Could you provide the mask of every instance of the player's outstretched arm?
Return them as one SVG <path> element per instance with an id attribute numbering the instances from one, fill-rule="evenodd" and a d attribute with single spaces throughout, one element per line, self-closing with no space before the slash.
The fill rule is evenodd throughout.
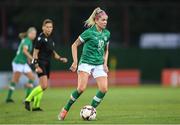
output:
<path id="1" fill-rule="evenodd" d="M 38 59 L 38 57 L 39 49 L 34 48 L 33 53 L 33 59 Z"/>
<path id="2" fill-rule="evenodd" d="M 33 57 L 32 56 L 28 51 L 28 46 L 25 46 L 24 44 L 23 48 L 23 52 L 27 57 L 29 59 L 32 61 Z"/>
<path id="3" fill-rule="evenodd" d="M 75 72 L 77 68 L 78 60 L 77 54 L 78 50 L 77 51 L 78 46 L 82 44 L 82 43 L 78 37 L 75 42 L 72 44 L 71 48 L 72 52 L 73 62 L 70 68 L 71 71 L 74 72 Z"/>
<path id="4" fill-rule="evenodd" d="M 64 57 L 62 57 L 55 51 L 53 51 L 53 56 L 55 59 L 64 63 L 67 63 L 68 61 L 68 59 Z"/>
<path id="5" fill-rule="evenodd" d="M 38 61 L 38 57 L 39 49 L 34 48 L 33 52 L 33 56 L 32 63 L 35 67 L 36 69 L 35 70 L 37 73 L 41 73 L 42 71 L 42 70 L 39 66 Z"/>
<path id="6" fill-rule="evenodd" d="M 109 42 L 106 46 L 106 48 L 104 56 L 104 69 L 107 73 L 109 70 L 107 64 L 108 63 L 109 49 Z"/>

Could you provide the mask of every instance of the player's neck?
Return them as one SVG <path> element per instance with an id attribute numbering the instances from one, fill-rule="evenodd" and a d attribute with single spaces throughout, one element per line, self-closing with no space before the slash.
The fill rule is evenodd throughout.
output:
<path id="1" fill-rule="evenodd" d="M 98 32 L 102 32 L 102 28 L 100 28 L 100 27 L 96 25 L 97 30 Z"/>
<path id="2" fill-rule="evenodd" d="M 44 32 L 43 33 L 46 37 L 50 37 L 48 36 L 50 35 Z"/>

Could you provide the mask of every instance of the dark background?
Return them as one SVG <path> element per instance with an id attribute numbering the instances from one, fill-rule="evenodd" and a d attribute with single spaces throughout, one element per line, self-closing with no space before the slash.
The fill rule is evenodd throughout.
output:
<path id="1" fill-rule="evenodd" d="M 159 83 L 161 79 L 161 71 L 165 68 L 180 68 L 180 48 L 168 49 L 159 49 L 155 48 L 151 49 L 143 49 L 139 47 L 139 43 L 140 35 L 144 33 L 180 33 L 180 2 L 171 0 L 133 0 L 59 0 L 43 1 L 33 0 L 29 1 L 25 0 L 0 0 L 0 71 L 11 71 L 11 62 L 14 56 L 20 41 L 18 34 L 27 30 L 31 26 L 35 26 L 40 34 L 41 30 L 41 26 L 44 19 L 49 18 L 54 21 L 54 31 L 53 36 L 56 43 L 56 46 L 59 53 L 68 57 L 69 61 L 68 65 L 61 64 L 57 62 L 53 61 L 52 68 L 54 70 L 67 70 L 71 64 L 72 60 L 71 55 L 71 45 L 78 36 L 80 34 L 85 30 L 83 22 L 88 18 L 94 9 L 99 6 L 106 11 L 109 17 L 107 28 L 111 31 L 110 50 L 110 59 L 114 56 L 117 60 L 117 69 L 139 69 L 142 75 L 141 79 L 143 83 Z"/>

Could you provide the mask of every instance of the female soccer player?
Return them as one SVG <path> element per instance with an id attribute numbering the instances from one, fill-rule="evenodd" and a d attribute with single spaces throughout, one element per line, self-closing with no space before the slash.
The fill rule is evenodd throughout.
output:
<path id="1" fill-rule="evenodd" d="M 6 100 L 7 103 L 14 102 L 14 100 L 12 98 L 13 91 L 15 90 L 15 86 L 19 81 L 20 76 L 24 73 L 28 78 L 29 80 L 27 84 L 25 85 L 28 87 L 26 91 L 26 98 L 29 95 L 33 87 L 34 79 L 35 79 L 31 69 L 27 63 L 28 59 L 31 60 L 32 60 L 32 55 L 30 54 L 32 50 L 32 43 L 36 36 L 36 29 L 34 27 L 30 27 L 27 31 L 27 33 L 20 33 L 19 36 L 22 39 L 17 51 L 15 58 L 13 59 L 12 66 L 13 70 L 13 74 L 9 89 L 8 94 Z"/>
<path id="2" fill-rule="evenodd" d="M 73 92 L 72 93 L 70 98 L 66 105 L 64 106 L 58 116 L 59 121 L 60 120 L 64 120 L 67 114 L 67 113 L 72 105 L 78 98 L 83 92 L 86 88 L 89 76 L 89 75 L 93 74 L 92 75 L 95 79 L 97 83 L 99 90 L 93 99 L 91 105 L 95 108 L 98 106 L 105 95 L 107 91 L 108 87 L 107 75 L 108 69 L 107 63 L 108 59 L 108 48 L 109 44 L 110 32 L 106 29 L 107 21 L 108 17 L 104 10 L 103 10 L 98 7 L 93 12 L 89 18 L 85 23 L 85 26 L 90 27 L 82 33 L 72 45 L 72 50 L 73 62 L 70 68 L 72 72 L 75 72 L 77 68 L 77 64 L 78 65 L 78 82 L 77 89 Z M 83 43 L 84 44 L 83 49 L 79 63 L 79 66 L 78 63 L 77 50 L 78 46 L 82 44 Z"/>
<path id="3" fill-rule="evenodd" d="M 35 88 L 33 90 L 30 95 L 26 98 L 25 104 L 25 108 L 29 111 L 31 110 L 30 103 L 33 98 L 34 97 L 39 96 L 39 98 L 37 102 L 36 101 L 33 103 L 37 103 L 36 107 L 33 107 L 33 111 L 42 111 L 42 109 L 40 107 L 40 103 L 42 96 L 43 92 L 48 86 L 48 82 L 50 70 L 50 62 L 52 54 L 53 56 L 56 60 L 61 61 L 64 63 L 68 62 L 67 61 L 67 58 L 64 58 L 57 54 L 55 50 L 55 44 L 51 37 L 51 34 L 53 30 L 53 21 L 49 19 L 45 19 L 43 22 L 42 28 L 43 32 L 39 35 L 35 44 L 34 50 L 33 53 L 33 60 L 32 62 L 34 65 L 38 74 L 39 80 L 39 86 L 38 86 Z"/>

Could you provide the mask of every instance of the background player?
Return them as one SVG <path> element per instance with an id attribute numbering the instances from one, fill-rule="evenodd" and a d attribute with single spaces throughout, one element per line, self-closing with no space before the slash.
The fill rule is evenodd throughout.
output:
<path id="1" fill-rule="evenodd" d="M 74 103 L 83 92 L 86 88 L 89 76 L 89 75 L 93 74 L 92 75 L 95 79 L 97 83 L 99 90 L 96 95 L 93 99 L 91 105 L 95 108 L 98 106 L 105 95 L 107 91 L 108 87 L 107 75 L 108 69 L 107 63 L 108 59 L 108 52 L 109 44 L 110 32 L 106 29 L 107 21 L 108 17 L 104 10 L 101 10 L 99 7 L 94 10 L 92 14 L 89 18 L 85 23 L 85 26 L 90 27 L 82 33 L 73 44 L 72 47 L 72 51 L 73 61 L 72 65 L 70 69 L 74 72 L 76 71 L 78 63 L 77 50 L 78 46 L 84 43 L 83 49 L 80 60 L 78 68 L 78 85 L 76 90 L 72 93 L 70 98 L 68 102 L 63 108 L 58 117 L 59 120 L 64 120 L 64 119 L 73 103 Z"/>
<path id="2" fill-rule="evenodd" d="M 35 77 L 34 76 L 31 69 L 27 63 L 29 58 L 30 62 L 32 59 L 32 55 L 30 54 L 32 50 L 32 43 L 36 36 L 36 29 L 34 27 L 30 27 L 27 31 L 26 33 L 20 33 L 19 36 L 22 39 L 17 51 L 16 55 L 12 62 L 12 67 L 13 71 L 12 80 L 11 80 L 9 89 L 8 94 L 6 100 L 7 103 L 12 102 L 14 102 L 13 98 L 12 100 L 12 95 L 16 85 L 19 81 L 20 77 L 23 73 L 27 76 L 29 80 L 27 84 L 26 85 L 27 88 L 26 93 L 26 98 L 29 95 L 32 90 Z"/>
<path id="3" fill-rule="evenodd" d="M 34 50 L 33 53 L 33 60 L 32 62 L 34 65 L 38 74 L 39 80 L 39 84 L 31 93 L 26 99 L 25 103 L 25 107 L 29 112 L 31 109 L 30 104 L 30 103 L 33 98 L 34 97 L 38 96 L 39 98 L 37 104 L 38 102 L 38 105 L 32 109 L 34 111 L 42 111 L 42 109 L 40 107 L 40 103 L 43 93 L 43 92 L 48 86 L 48 82 L 50 70 L 50 63 L 52 55 L 55 59 L 64 63 L 68 62 L 67 61 L 67 58 L 63 58 L 55 52 L 55 44 L 51 37 L 51 36 L 53 29 L 53 21 L 49 19 L 45 19 L 43 22 L 42 28 L 43 32 L 39 35 L 35 44 Z"/>

